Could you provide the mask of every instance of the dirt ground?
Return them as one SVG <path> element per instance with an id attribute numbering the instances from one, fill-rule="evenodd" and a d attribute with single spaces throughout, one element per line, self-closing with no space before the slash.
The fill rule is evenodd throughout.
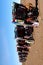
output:
<path id="1" fill-rule="evenodd" d="M 39 14 L 40 12 L 39 17 L 39 27 L 37 28 L 34 27 L 34 32 L 33 33 L 35 41 L 35 44 L 31 45 L 30 53 L 28 54 L 27 61 L 21 64 L 24 65 L 43 65 L 43 0 L 39 0 L 38 6 L 39 8 Z M 21 4 L 22 3 L 28 7 L 28 3 L 30 2 L 33 3 L 34 7 L 35 5 L 35 0 L 21 0 Z"/>

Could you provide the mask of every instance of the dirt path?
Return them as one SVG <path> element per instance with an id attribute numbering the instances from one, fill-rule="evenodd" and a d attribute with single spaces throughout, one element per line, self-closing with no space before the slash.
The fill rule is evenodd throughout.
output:
<path id="1" fill-rule="evenodd" d="M 43 6 L 43 0 L 39 0 L 39 9 L 40 13 L 39 20 L 39 24 L 40 24 L 38 28 L 34 28 L 34 32 L 35 44 L 32 45 L 30 51 L 29 55 L 28 53 L 27 61 L 22 64 L 23 65 L 43 65 L 43 8 L 42 10 Z M 21 0 L 21 3 L 25 4 L 25 6 L 26 4 L 28 8 L 28 2 L 30 2 L 34 3 L 35 1 L 36 0 Z M 36 4 L 34 4 L 34 5 L 35 5 Z"/>

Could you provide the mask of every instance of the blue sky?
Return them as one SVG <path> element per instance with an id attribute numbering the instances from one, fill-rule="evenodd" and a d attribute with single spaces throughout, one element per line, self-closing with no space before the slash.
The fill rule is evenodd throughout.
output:
<path id="1" fill-rule="evenodd" d="M 21 62 L 20 64 L 17 52 L 16 45 L 17 44 L 15 39 L 14 36 L 14 30 L 15 26 L 12 22 L 12 3 L 15 2 L 20 2 L 20 0 L 1 0 L 0 3 L 0 65 L 21 65 Z"/>

